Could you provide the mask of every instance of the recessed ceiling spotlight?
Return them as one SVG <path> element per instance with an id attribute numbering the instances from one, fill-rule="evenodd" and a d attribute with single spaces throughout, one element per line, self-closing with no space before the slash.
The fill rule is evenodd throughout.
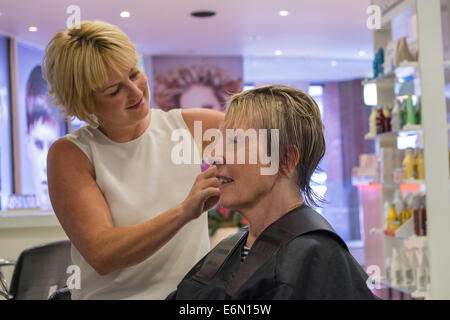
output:
<path id="1" fill-rule="evenodd" d="M 201 11 L 197 11 L 191 12 L 191 16 L 198 18 L 205 18 L 212 17 L 216 15 L 216 12 L 212 11 L 204 10 L 199 10 Z"/>
<path id="2" fill-rule="evenodd" d="M 38 31 L 38 28 L 35 26 L 30 26 L 28 29 L 29 32 L 34 32 Z"/>
<path id="3" fill-rule="evenodd" d="M 131 17 L 130 16 L 130 12 L 128 11 L 123 11 L 120 13 L 120 17 L 125 18 Z"/>
<path id="4" fill-rule="evenodd" d="M 364 57 L 366 54 L 366 52 L 364 51 L 359 51 L 359 55 L 360 57 Z"/>
<path id="5" fill-rule="evenodd" d="M 284 53 L 280 50 L 275 50 L 274 54 L 277 56 L 279 56 L 283 54 Z"/>
<path id="6" fill-rule="evenodd" d="M 331 64 L 332 67 L 336 67 L 338 64 L 338 62 L 336 61 L 332 61 Z"/>
<path id="7" fill-rule="evenodd" d="M 284 16 L 282 17 L 287 16 L 289 15 L 289 11 L 285 10 L 282 10 L 278 12 L 279 16 Z"/>

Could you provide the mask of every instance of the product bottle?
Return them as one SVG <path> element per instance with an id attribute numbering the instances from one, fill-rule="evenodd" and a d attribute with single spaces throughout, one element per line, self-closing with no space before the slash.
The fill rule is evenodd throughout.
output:
<path id="1" fill-rule="evenodd" d="M 417 290 L 421 292 L 423 292 L 427 291 L 428 287 L 429 270 L 427 254 L 425 248 L 422 248 L 421 253 L 422 258 L 420 262 L 419 267 L 417 271 Z"/>
<path id="2" fill-rule="evenodd" d="M 378 107 L 377 109 L 376 120 L 376 133 L 379 134 L 384 132 L 384 128 L 385 118 L 383 112 L 382 107 Z"/>
<path id="3" fill-rule="evenodd" d="M 420 150 L 417 157 L 416 161 L 417 169 L 417 179 L 420 180 L 424 180 L 425 178 L 424 159 L 424 157 L 423 150 Z"/>
<path id="4" fill-rule="evenodd" d="M 406 152 L 406 153 L 405 157 L 403 161 L 404 175 L 405 180 L 413 179 L 414 177 L 414 172 L 415 160 L 413 156 L 412 149 L 408 149 Z"/>
<path id="5" fill-rule="evenodd" d="M 410 96 L 409 94 L 407 101 L 407 124 L 415 125 L 416 123 L 416 110 L 414 107 L 411 94 Z"/>
<path id="6" fill-rule="evenodd" d="M 405 100 L 403 100 L 401 104 L 401 130 L 407 123 L 407 101 Z"/>
<path id="7" fill-rule="evenodd" d="M 423 236 L 427 236 L 427 219 L 426 200 L 426 195 L 424 194 L 422 194 L 420 198 L 420 207 L 422 219 L 422 221 L 421 228 L 422 226 L 421 232 Z"/>
<path id="8" fill-rule="evenodd" d="M 403 202 L 400 203 L 399 211 L 399 215 L 400 223 L 401 225 L 406 222 L 409 218 L 410 212 L 410 208 L 408 204 L 408 202 L 409 198 L 407 197 L 406 196 L 405 203 Z"/>
<path id="9" fill-rule="evenodd" d="M 414 271 L 412 267 L 412 263 L 410 260 L 408 253 L 409 250 L 403 247 L 400 251 L 402 255 L 403 266 L 404 276 L 404 285 L 408 288 L 410 288 L 414 286 Z"/>
<path id="10" fill-rule="evenodd" d="M 422 109 L 421 96 L 419 96 L 418 99 L 418 107 L 416 121 L 417 124 L 420 125 L 422 124 Z"/>
<path id="11" fill-rule="evenodd" d="M 387 107 L 385 108 L 383 108 L 382 113 L 383 111 L 384 119 L 384 125 L 383 132 L 390 132 L 392 131 L 391 122 L 391 110 Z"/>
<path id="12" fill-rule="evenodd" d="M 409 192 L 405 198 L 406 207 L 407 211 L 407 219 L 412 218 L 414 215 L 414 204 L 413 199 L 414 201 L 414 194 Z"/>
<path id="13" fill-rule="evenodd" d="M 396 249 L 397 248 L 393 248 L 392 251 L 392 258 L 391 271 L 392 277 L 391 275 L 392 281 L 392 285 L 396 287 L 398 287 L 402 286 L 403 282 L 402 265 L 401 258 Z"/>
<path id="14" fill-rule="evenodd" d="M 394 106 L 391 115 L 391 130 L 393 131 L 397 131 L 401 130 L 401 109 L 400 102 L 397 100 L 395 100 Z"/>
<path id="15" fill-rule="evenodd" d="M 394 206 L 388 202 L 386 202 L 385 205 L 385 209 L 387 209 L 386 216 L 387 225 L 387 229 L 391 230 L 395 230 L 399 227 L 397 227 L 399 220 L 399 219 L 398 215 Z"/>
<path id="16" fill-rule="evenodd" d="M 369 120 L 370 136 L 376 136 L 377 132 L 376 125 L 377 109 L 374 107 L 373 107 L 370 115 Z"/>

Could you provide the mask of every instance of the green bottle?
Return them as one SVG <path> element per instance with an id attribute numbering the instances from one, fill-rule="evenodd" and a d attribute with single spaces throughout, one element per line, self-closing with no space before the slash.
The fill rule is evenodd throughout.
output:
<path id="1" fill-rule="evenodd" d="M 406 100 L 403 100 L 401 103 L 400 116 L 401 114 L 401 122 L 400 131 L 407 123 L 407 115 Z"/>
<path id="2" fill-rule="evenodd" d="M 422 124 L 422 109 L 421 96 L 419 96 L 418 99 L 418 108 L 417 115 L 416 120 L 417 118 L 417 124 L 420 125 Z"/>
<path id="3" fill-rule="evenodd" d="M 407 101 L 407 106 L 406 110 L 407 116 L 407 124 L 415 125 L 416 123 L 416 110 L 413 104 L 412 99 L 412 95 L 409 95 Z"/>

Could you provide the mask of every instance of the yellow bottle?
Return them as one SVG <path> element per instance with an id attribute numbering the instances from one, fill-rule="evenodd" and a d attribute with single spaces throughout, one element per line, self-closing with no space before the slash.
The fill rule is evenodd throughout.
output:
<path id="1" fill-rule="evenodd" d="M 372 109 L 372 111 L 369 117 L 369 124 L 370 132 L 369 130 L 370 136 L 372 136 L 373 137 L 377 135 L 376 124 L 377 110 L 374 106 Z"/>
<path id="2" fill-rule="evenodd" d="M 416 160 L 417 170 L 417 179 L 420 180 L 424 180 L 425 178 L 424 159 L 424 155 L 422 150 L 421 150 L 418 155 Z"/>
<path id="3" fill-rule="evenodd" d="M 390 205 L 386 203 L 386 207 L 389 206 L 389 208 L 387 212 L 387 229 L 392 230 L 396 230 L 398 227 L 399 218 L 394 206 L 392 204 Z"/>
<path id="4" fill-rule="evenodd" d="M 412 149 L 407 149 L 405 157 L 403 161 L 404 174 L 404 178 L 405 180 L 414 179 L 414 174 L 415 160 L 412 151 Z"/>

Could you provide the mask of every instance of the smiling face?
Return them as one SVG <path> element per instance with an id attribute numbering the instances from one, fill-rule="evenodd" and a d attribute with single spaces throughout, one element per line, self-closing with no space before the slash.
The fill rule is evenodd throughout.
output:
<path id="1" fill-rule="evenodd" d="M 269 202 L 274 191 L 274 187 L 278 177 L 278 173 L 271 175 L 263 175 L 261 169 L 270 166 L 261 164 L 260 157 L 259 142 L 259 135 L 257 134 L 255 139 L 241 137 L 243 142 L 245 138 L 245 143 L 239 143 L 239 137 L 227 136 L 224 130 L 222 131 L 222 139 L 217 145 L 212 154 L 214 158 L 220 159 L 223 164 L 217 164 L 217 177 L 222 184 L 219 186 L 220 192 L 219 204 L 223 207 L 232 209 L 242 213 L 258 204 Z M 234 148 L 234 154 L 233 165 L 226 155 L 228 148 Z M 237 156 L 240 153 L 245 154 L 245 163 L 239 163 Z M 256 156 L 256 163 L 251 163 L 250 158 Z M 248 129 L 243 127 L 244 131 Z"/>
<path id="2" fill-rule="evenodd" d="M 149 91 L 147 78 L 143 71 L 136 67 L 120 75 L 114 72 L 111 68 L 107 68 L 108 80 L 106 84 L 93 92 L 93 100 L 95 105 L 95 109 L 94 113 L 99 120 L 100 126 L 105 125 L 111 127 L 117 127 L 133 125 L 142 120 L 149 114 Z"/>

